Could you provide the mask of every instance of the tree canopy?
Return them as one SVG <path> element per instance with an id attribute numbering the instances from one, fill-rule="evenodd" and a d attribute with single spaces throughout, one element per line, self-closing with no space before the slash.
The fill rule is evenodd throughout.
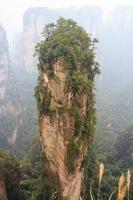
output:
<path id="1" fill-rule="evenodd" d="M 88 67 L 88 69 L 93 66 L 93 70 L 94 74 L 99 72 L 99 68 L 98 63 L 96 63 L 94 59 L 95 57 L 95 44 L 97 41 L 94 37 L 93 41 L 89 36 L 87 32 L 73 20 L 72 19 L 68 19 L 68 20 L 61 17 L 61 18 L 58 19 L 56 24 L 52 23 L 48 24 L 45 28 L 43 34 L 43 40 L 39 43 L 38 44 L 36 48 L 36 54 L 38 55 L 39 59 L 39 69 L 46 69 L 46 68 L 50 70 L 55 62 L 60 59 L 64 61 L 67 65 L 67 67 L 71 70 L 77 69 L 81 67 Z M 44 65 L 45 62 L 45 67 Z"/>

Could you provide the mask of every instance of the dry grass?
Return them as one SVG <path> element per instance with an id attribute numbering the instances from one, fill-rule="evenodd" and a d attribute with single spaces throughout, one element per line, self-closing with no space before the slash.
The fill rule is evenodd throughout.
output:
<path id="1" fill-rule="evenodd" d="M 130 192 L 131 178 L 131 173 L 129 169 L 127 172 L 127 176 L 126 179 L 122 173 L 121 178 L 120 176 L 118 186 L 118 190 L 117 199 L 115 200 L 124 200 L 124 198 L 127 194 L 127 199 L 130 200 L 130 194 L 129 196 Z M 104 172 L 105 168 L 103 163 L 102 162 L 99 166 L 99 186 L 97 196 L 97 200 L 99 200 L 100 196 L 100 191 L 102 179 Z M 90 184 L 90 200 L 95 200 L 93 196 L 92 187 Z M 116 193 L 116 189 L 115 191 L 113 191 L 109 197 L 109 199 L 107 200 L 110 200 L 114 197 L 112 196 Z M 82 200 L 81 196 L 80 199 L 81 200 Z"/>
<path id="2" fill-rule="evenodd" d="M 101 183 L 104 172 L 104 168 L 105 168 L 103 163 L 102 162 L 99 166 L 99 184 L 97 196 L 97 200 L 99 200 L 100 194 Z"/>
<path id="3" fill-rule="evenodd" d="M 116 192 L 116 190 L 114 190 L 111 194 L 109 198 L 109 200 L 111 200 L 113 196 Z"/>
<path id="4" fill-rule="evenodd" d="M 127 184 L 124 176 L 123 173 L 119 179 L 118 190 L 118 196 L 117 200 L 123 200 L 126 194 L 127 188 Z"/>
<path id="5" fill-rule="evenodd" d="M 92 192 L 92 186 L 90 184 L 90 196 L 91 200 L 95 200 L 94 199 Z"/>
<path id="6" fill-rule="evenodd" d="M 130 192 L 131 178 L 131 173 L 129 169 L 127 172 L 127 176 L 126 179 L 122 173 L 121 177 L 119 179 L 118 187 L 118 191 L 117 200 L 124 200 L 124 198 L 127 194 L 128 200 L 130 200 L 130 194 L 129 196 Z M 101 184 L 105 168 L 103 163 L 102 162 L 99 166 L 99 185 L 97 197 L 97 200 L 99 200 L 100 196 L 100 192 Z M 94 198 L 92 192 L 92 188 L 90 185 L 90 199 L 93 200 L 94 200 Z M 113 199 L 113 195 L 115 194 L 117 190 L 113 191 L 109 197 L 109 199 L 107 200 L 109 200 Z M 82 200 L 81 198 L 80 200 Z"/>
<path id="7" fill-rule="evenodd" d="M 128 168 L 127 175 L 127 190 L 128 196 L 128 200 L 130 199 L 130 195 L 128 194 L 130 194 L 130 190 L 131 178 L 131 173 L 129 169 Z"/>

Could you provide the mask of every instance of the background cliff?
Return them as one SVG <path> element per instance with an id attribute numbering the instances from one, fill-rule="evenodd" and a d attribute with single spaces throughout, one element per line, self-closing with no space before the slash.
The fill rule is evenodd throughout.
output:
<path id="1" fill-rule="evenodd" d="M 36 130 L 34 124 L 36 124 L 35 115 L 31 118 L 31 114 L 35 109 L 35 105 L 33 99 L 34 94 L 33 93 L 33 88 L 34 78 L 31 78 L 31 85 L 29 80 L 29 74 L 27 77 L 25 72 L 23 72 L 24 77 L 22 79 L 22 74 L 18 76 L 17 72 L 16 71 L 14 72 L 12 67 L 13 63 L 11 61 L 8 48 L 8 43 L 7 39 L 6 34 L 2 26 L 0 24 L 0 147 L 17 156 L 18 157 L 22 156 L 26 149 L 28 144 L 31 139 L 30 136 L 34 134 L 35 136 Z M 30 85 L 28 88 L 30 88 L 29 90 L 25 90 L 26 85 Z M 29 108 L 27 111 L 27 106 L 29 106 Z M 33 117 L 33 122 L 32 120 Z"/>
<path id="2" fill-rule="evenodd" d="M 17 87 L 11 65 L 10 56 L 9 58 L 8 44 L 6 36 L 4 29 L 0 25 L 0 146 L 7 149 L 8 150 L 15 153 L 16 142 L 18 134 L 19 134 L 19 130 L 23 123 L 22 114 L 22 110 L 19 101 L 18 102 L 19 99 L 17 91 Z"/>
<path id="3" fill-rule="evenodd" d="M 113 151 L 116 139 L 120 132 L 126 128 L 132 125 L 133 111 L 132 101 L 133 101 L 133 91 L 132 87 L 133 83 L 132 74 L 133 76 L 133 70 L 132 65 L 133 59 L 132 55 L 133 49 L 133 41 L 132 37 L 133 31 L 132 27 L 133 17 L 133 6 L 122 6 L 113 10 L 112 14 L 108 22 L 104 27 L 102 36 L 100 40 L 101 45 L 100 46 L 102 54 L 102 73 L 100 81 L 97 82 L 97 107 L 98 119 L 96 135 L 96 145 L 98 145 L 98 149 L 101 149 L 101 154 L 105 150 L 106 152 Z"/>

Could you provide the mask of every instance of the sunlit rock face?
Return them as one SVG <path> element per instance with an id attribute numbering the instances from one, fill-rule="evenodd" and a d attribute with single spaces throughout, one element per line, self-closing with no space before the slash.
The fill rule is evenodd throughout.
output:
<path id="1" fill-rule="evenodd" d="M 9 56 L 8 48 L 8 44 L 5 31 L 4 30 L 0 24 L 0 147 L 1 147 L 12 152 L 15 150 L 15 146 L 19 127 L 22 123 L 22 120 L 20 116 L 21 114 L 21 108 L 18 102 L 17 103 L 18 97 L 17 91 L 16 87 L 16 84 L 12 70 L 10 61 Z"/>
<path id="2" fill-rule="evenodd" d="M 85 154 L 86 146 L 81 147 L 79 156 L 73 161 L 74 163 L 75 169 L 72 174 L 68 172 L 66 161 L 67 159 L 67 146 L 72 136 L 74 128 L 74 119 L 70 113 L 65 111 L 61 114 L 57 115 L 56 117 L 51 120 L 51 117 L 44 115 L 41 116 L 39 121 L 40 123 L 40 133 L 42 148 L 48 161 L 45 165 L 46 170 L 51 178 L 53 182 L 55 181 L 55 185 L 60 185 L 62 191 L 62 195 L 69 197 L 70 200 L 78 200 L 80 195 L 82 179 L 83 175 L 83 169 L 81 169 L 81 164 Z M 71 105 L 72 94 L 65 92 L 66 79 L 68 71 L 61 66 L 58 62 L 54 67 L 54 72 L 58 78 L 58 82 L 49 78 L 47 74 L 44 74 L 44 86 L 46 86 L 51 93 L 52 98 L 50 107 L 54 110 L 59 108 L 63 108 L 67 105 Z M 86 96 L 82 95 L 81 101 L 86 103 Z M 58 179 L 58 183 L 53 179 L 54 175 Z M 59 104 L 56 102 L 62 102 Z"/>

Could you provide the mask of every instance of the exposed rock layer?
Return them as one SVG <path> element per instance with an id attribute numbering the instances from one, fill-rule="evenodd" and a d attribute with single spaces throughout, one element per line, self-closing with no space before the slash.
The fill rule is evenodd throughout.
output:
<path id="1" fill-rule="evenodd" d="M 40 129 L 42 145 L 48 162 L 46 167 L 49 172 L 49 175 L 52 176 L 57 177 L 57 181 L 59 178 L 59 182 L 55 183 L 56 185 L 57 183 L 61 186 L 56 190 L 62 190 L 62 195 L 68 197 L 73 200 L 75 199 L 75 200 L 79 199 L 81 188 L 81 184 L 83 176 L 83 172 L 81 168 L 81 162 L 83 158 L 84 151 L 81 150 L 79 155 L 75 158 L 74 165 L 76 166 L 73 174 L 69 174 L 68 171 L 66 162 L 67 154 L 67 146 L 73 134 L 74 126 L 74 120 L 71 114 L 67 111 L 66 111 L 61 114 L 60 115 L 57 111 L 55 118 L 54 116 L 52 120 L 50 116 L 41 116 L 40 121 Z M 67 71 L 63 69 L 64 68 L 60 65 L 58 64 L 54 66 L 55 70 L 54 69 L 54 74 L 56 74 L 58 81 L 50 79 L 49 78 L 46 73 L 43 82 L 51 93 L 52 98 L 51 101 L 51 105 L 50 105 L 54 110 L 59 108 L 63 108 L 67 105 L 72 103 L 69 99 L 69 93 L 65 92 L 65 87 L 67 75 Z M 61 105 L 55 102 L 62 102 Z"/>

